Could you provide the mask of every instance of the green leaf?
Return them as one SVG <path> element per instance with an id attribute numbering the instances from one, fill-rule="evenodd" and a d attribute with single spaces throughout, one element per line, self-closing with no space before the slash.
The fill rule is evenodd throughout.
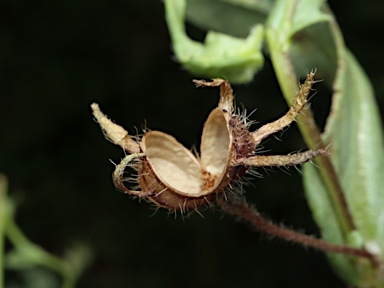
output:
<path id="1" fill-rule="evenodd" d="M 331 112 L 324 137 L 328 143 L 331 143 L 331 158 L 345 194 L 347 202 L 356 225 L 358 233 L 362 238 L 363 244 L 376 245 L 384 251 L 384 194 L 381 189 L 384 185 L 384 174 L 382 170 L 384 163 L 384 144 L 380 119 L 372 88 L 366 76 L 353 56 L 346 50 L 344 57 L 344 64 L 340 69 L 338 78 L 335 87 L 335 93 Z M 304 165 L 304 181 L 307 198 L 315 219 L 321 229 L 324 239 L 330 242 L 348 245 L 352 245 L 347 241 L 343 241 L 341 233 L 337 228 L 338 219 L 332 212 L 332 205 L 328 203 L 326 189 L 320 175 L 320 170 L 310 165 Z M 374 277 L 363 268 L 354 267 L 355 272 L 348 271 L 344 273 L 348 265 L 342 256 L 330 255 L 331 259 L 341 276 L 353 284 L 375 282 Z"/>
<path id="2" fill-rule="evenodd" d="M 384 185 L 384 174 L 382 168 L 384 164 L 384 146 L 380 116 L 371 85 L 365 74 L 353 56 L 347 50 L 344 61 L 345 65 L 342 69 L 336 83 L 331 113 L 326 127 L 325 136 L 326 140 L 331 143 L 332 159 L 344 189 L 347 193 L 347 199 L 359 230 L 366 240 L 378 241 L 384 250 L 384 194 L 381 189 Z"/>
<path id="3" fill-rule="evenodd" d="M 180 63 L 190 72 L 195 75 L 213 78 L 218 77 L 225 78 L 234 83 L 242 83 L 251 81 L 255 73 L 262 67 L 264 59 L 261 50 L 263 39 L 263 28 L 259 25 L 252 29 L 248 37 L 245 39 L 236 38 L 232 36 L 210 31 L 207 35 L 204 44 L 190 39 L 186 34 L 184 24 L 185 12 L 186 4 L 185 0 L 165 0 L 166 18 L 173 44 L 175 54 Z"/>

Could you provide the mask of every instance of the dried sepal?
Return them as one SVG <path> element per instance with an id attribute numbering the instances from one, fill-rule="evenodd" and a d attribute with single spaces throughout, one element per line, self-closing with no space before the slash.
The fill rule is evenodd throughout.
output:
<path id="1" fill-rule="evenodd" d="M 138 143 L 131 138 L 126 130 L 121 126 L 114 123 L 107 117 L 102 113 L 97 103 L 91 103 L 91 107 L 95 118 L 99 124 L 106 138 L 116 145 L 120 146 L 125 150 L 130 153 L 139 153 L 140 151 Z"/>
<path id="2" fill-rule="evenodd" d="M 302 110 L 307 102 L 308 96 L 311 90 L 314 83 L 314 72 L 310 72 L 307 77 L 304 83 L 302 84 L 298 93 L 294 99 L 292 104 L 289 110 L 285 115 L 273 122 L 266 124 L 258 129 L 252 133 L 252 135 L 257 146 L 263 139 L 274 133 L 279 131 L 293 122 L 297 116 Z"/>
<path id="3" fill-rule="evenodd" d="M 132 162 L 138 158 L 146 155 L 143 153 L 133 153 L 135 154 L 130 154 L 125 156 L 118 165 L 116 165 L 115 169 L 112 176 L 113 182 L 116 188 L 125 193 L 135 196 L 141 197 L 145 197 L 150 195 L 150 193 L 143 191 L 138 191 L 127 188 L 124 184 L 125 179 L 124 174 L 127 167 L 132 165 Z"/>
<path id="4" fill-rule="evenodd" d="M 210 82 L 199 80 L 194 80 L 196 86 L 211 87 L 220 86 L 220 99 L 217 107 L 211 111 L 203 127 L 200 150 L 202 155 L 198 158 L 170 135 L 157 131 L 152 131 L 145 133 L 140 142 L 136 142 L 129 136 L 127 131 L 110 120 L 101 112 L 97 104 L 91 104 L 94 114 L 107 138 L 128 152 L 134 154 L 126 156 L 116 168 L 113 178 L 115 186 L 126 193 L 149 200 L 158 206 L 167 208 L 172 211 L 178 210 L 182 211 L 194 209 L 221 198 L 233 183 L 239 181 L 245 174 L 250 167 L 281 166 L 298 165 L 310 160 L 317 156 L 327 154 L 324 149 L 280 156 L 267 156 L 255 155 L 256 148 L 263 139 L 289 125 L 304 108 L 314 80 L 314 73 L 310 73 L 293 102 L 292 107 L 283 117 L 271 123 L 265 125 L 253 132 L 248 131 L 249 126 L 244 117 L 240 117 L 234 114 L 233 103 L 233 92 L 231 86 L 226 80 L 214 79 Z M 142 189 L 137 191 L 128 189 L 124 184 L 124 170 L 136 158 L 137 182 Z"/>

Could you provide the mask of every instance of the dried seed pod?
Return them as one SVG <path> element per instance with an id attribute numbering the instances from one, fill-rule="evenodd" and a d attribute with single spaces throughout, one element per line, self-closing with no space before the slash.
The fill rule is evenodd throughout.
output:
<path id="1" fill-rule="evenodd" d="M 310 73 L 295 99 L 290 109 L 283 117 L 252 132 L 248 130 L 249 126 L 244 119 L 234 114 L 233 107 L 233 94 L 232 89 L 227 81 L 220 79 L 215 79 L 210 82 L 195 80 L 196 86 L 220 87 L 220 98 L 218 107 L 212 110 L 204 125 L 201 141 L 201 155 L 200 160 L 173 137 L 162 132 L 152 131 L 145 133 L 140 142 L 135 142 L 122 127 L 109 120 L 100 110 L 97 104 L 92 104 L 93 113 L 107 138 L 130 153 L 140 153 L 126 156 L 121 163 L 117 166 L 113 176 L 114 183 L 117 188 L 129 194 L 147 199 L 159 206 L 174 211 L 195 209 L 204 204 L 208 204 L 224 194 L 232 182 L 240 181 L 250 166 L 284 166 L 301 164 L 321 154 L 327 154 L 324 149 L 288 155 L 274 156 L 263 156 L 255 155 L 255 150 L 261 141 L 269 135 L 278 131 L 291 123 L 304 107 L 313 83 L 314 74 Z M 128 189 L 124 184 L 124 169 L 128 166 L 134 166 L 138 173 L 137 180 L 141 190 L 137 191 Z M 135 157 L 138 161 L 132 162 Z"/>

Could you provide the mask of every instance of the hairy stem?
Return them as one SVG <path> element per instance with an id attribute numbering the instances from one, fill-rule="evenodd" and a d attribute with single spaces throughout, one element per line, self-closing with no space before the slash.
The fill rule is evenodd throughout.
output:
<path id="1" fill-rule="evenodd" d="M 228 201 L 218 200 L 217 205 L 225 212 L 232 215 L 241 220 L 247 223 L 259 231 L 267 234 L 273 236 L 302 245 L 303 246 L 310 247 L 327 252 L 331 252 L 366 258 L 371 262 L 374 267 L 378 267 L 379 263 L 375 256 L 364 249 L 359 249 L 347 246 L 332 244 L 321 239 L 292 230 L 275 224 L 261 216 L 259 212 L 249 205 L 243 200 Z"/>

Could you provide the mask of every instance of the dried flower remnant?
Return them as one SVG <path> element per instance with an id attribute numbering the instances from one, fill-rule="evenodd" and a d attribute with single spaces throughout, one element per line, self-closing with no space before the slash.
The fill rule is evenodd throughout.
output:
<path id="1" fill-rule="evenodd" d="M 135 141 L 125 129 L 109 120 L 100 110 L 99 106 L 95 102 L 91 105 L 94 115 L 105 135 L 111 142 L 123 148 L 128 154 L 116 168 L 113 177 L 114 184 L 120 190 L 128 194 L 149 200 L 158 206 L 166 208 L 172 211 L 195 209 L 202 205 L 227 197 L 226 193 L 231 190 L 232 185 L 241 180 L 250 167 L 281 166 L 298 165 L 310 160 L 317 156 L 327 154 L 324 149 L 287 155 L 276 155 L 268 156 L 255 154 L 255 150 L 262 140 L 292 123 L 305 106 L 308 95 L 314 82 L 314 73 L 310 72 L 288 111 L 284 116 L 273 122 L 266 124 L 253 132 L 249 132 L 249 124 L 244 118 L 235 114 L 233 106 L 233 92 L 229 83 L 221 79 L 214 79 L 210 82 L 199 80 L 194 80 L 197 87 L 220 87 L 220 97 L 218 107 L 212 110 L 204 125 L 201 141 L 201 154 L 199 159 L 171 136 L 159 131 L 146 132 L 139 142 Z M 139 184 L 140 190 L 130 190 L 123 184 L 128 179 L 124 176 L 126 167 L 133 167 L 137 172 L 136 182 Z"/>

